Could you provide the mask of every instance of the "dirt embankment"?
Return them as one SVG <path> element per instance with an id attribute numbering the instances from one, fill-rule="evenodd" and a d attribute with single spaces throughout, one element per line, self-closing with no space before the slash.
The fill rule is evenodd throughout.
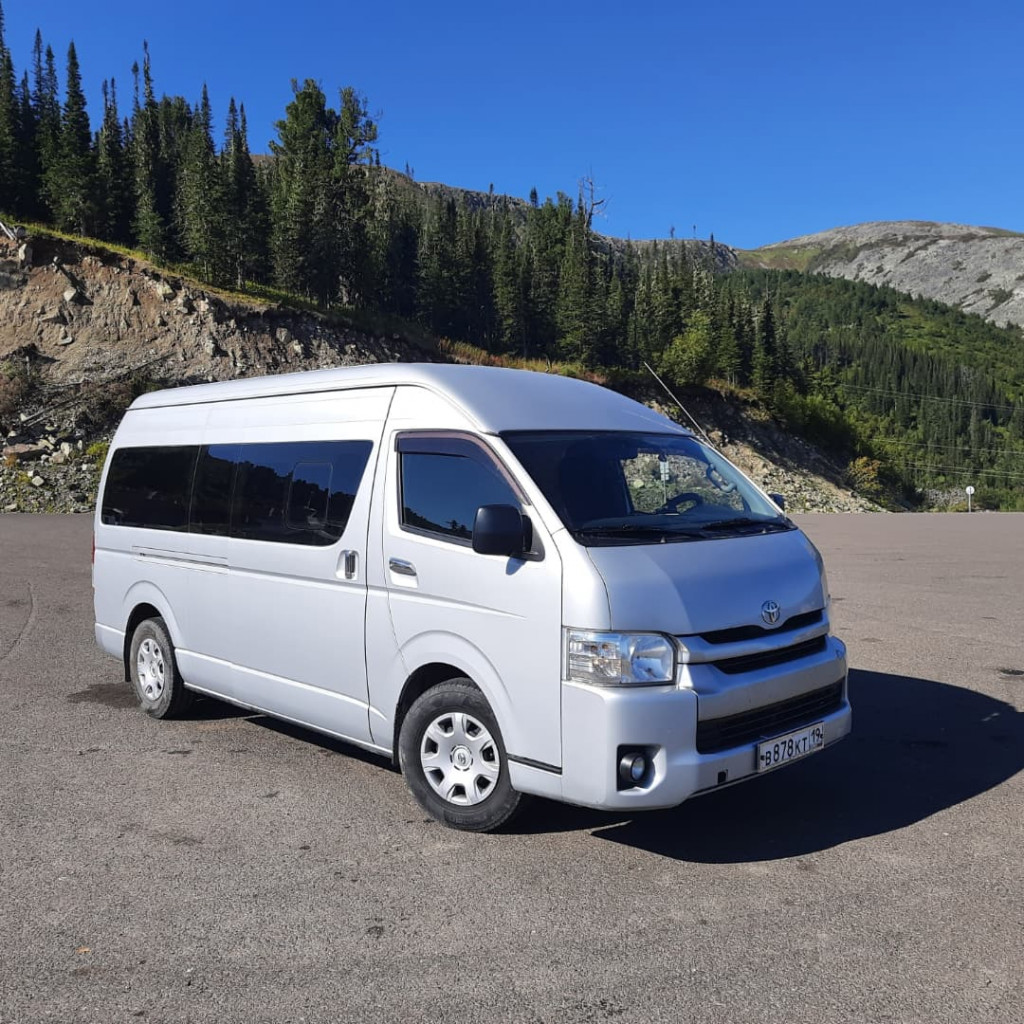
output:
<path id="1" fill-rule="evenodd" d="M 344 365 L 394 361 L 437 361 L 440 354 L 397 333 L 371 334 L 338 325 L 321 316 L 223 296 L 145 263 L 100 248 L 88 249 L 47 238 L 35 238 L 27 262 L 13 243 L 0 243 L 0 511 L 90 511 L 107 440 L 125 408 L 136 395 L 151 388 Z M 687 402 L 716 445 L 767 489 L 785 494 L 792 510 L 862 511 L 876 507 L 840 486 L 841 472 L 811 446 L 792 438 L 747 410 L 710 394 Z"/>

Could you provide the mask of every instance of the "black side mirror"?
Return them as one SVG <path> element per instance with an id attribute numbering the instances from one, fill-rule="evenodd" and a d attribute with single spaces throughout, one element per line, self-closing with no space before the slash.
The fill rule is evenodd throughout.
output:
<path id="1" fill-rule="evenodd" d="M 532 541 L 532 533 L 529 522 L 518 509 L 511 505 L 496 504 L 480 506 L 477 510 L 474 521 L 472 540 L 472 549 L 479 554 L 520 557 L 530 548 Z"/>
<path id="2" fill-rule="evenodd" d="M 785 511 L 785 497 L 779 493 L 769 492 L 768 496 L 781 510 Z"/>

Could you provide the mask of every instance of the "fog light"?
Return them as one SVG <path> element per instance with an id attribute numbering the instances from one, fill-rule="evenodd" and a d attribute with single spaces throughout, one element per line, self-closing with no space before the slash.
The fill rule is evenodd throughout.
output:
<path id="1" fill-rule="evenodd" d="M 632 786 L 638 785 L 646 776 L 648 769 L 647 759 L 642 753 L 625 753 L 621 758 L 619 764 L 619 773 L 622 781 Z"/>

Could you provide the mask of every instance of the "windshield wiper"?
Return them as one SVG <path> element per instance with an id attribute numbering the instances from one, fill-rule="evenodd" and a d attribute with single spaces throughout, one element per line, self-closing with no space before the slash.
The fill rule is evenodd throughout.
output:
<path id="1" fill-rule="evenodd" d="M 768 520 L 748 517 L 737 517 L 739 518 L 725 519 L 701 524 L 700 529 L 704 531 L 723 531 L 735 528 L 743 529 L 755 526 L 767 530 L 789 529 L 789 524 L 787 520 L 780 518 Z"/>
<path id="2" fill-rule="evenodd" d="M 663 542 L 667 539 L 678 537 L 693 538 L 699 536 L 700 528 L 693 527 L 681 528 L 677 527 L 657 526 L 634 523 L 623 523 L 610 525 L 581 526 L 574 531 L 575 533 L 601 537 L 654 537 Z"/>

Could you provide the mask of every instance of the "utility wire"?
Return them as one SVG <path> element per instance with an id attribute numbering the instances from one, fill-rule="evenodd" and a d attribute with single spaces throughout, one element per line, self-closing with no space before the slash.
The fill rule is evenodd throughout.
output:
<path id="1" fill-rule="evenodd" d="M 928 395 L 911 392 L 903 392 L 836 381 L 836 385 L 841 388 L 875 393 L 899 398 L 923 400 L 962 405 L 973 407 L 1013 412 L 1017 409 L 1018 405 L 1005 405 Z"/>
<path id="2" fill-rule="evenodd" d="M 1015 458 L 1024 458 L 1024 450 L 1016 451 L 1004 448 L 973 448 L 962 445 L 946 445 L 930 442 L 920 442 L 906 441 L 894 438 L 878 437 L 871 439 L 879 443 L 887 444 L 948 450 L 961 452 L 965 454 L 990 454 L 1003 455 Z"/>

